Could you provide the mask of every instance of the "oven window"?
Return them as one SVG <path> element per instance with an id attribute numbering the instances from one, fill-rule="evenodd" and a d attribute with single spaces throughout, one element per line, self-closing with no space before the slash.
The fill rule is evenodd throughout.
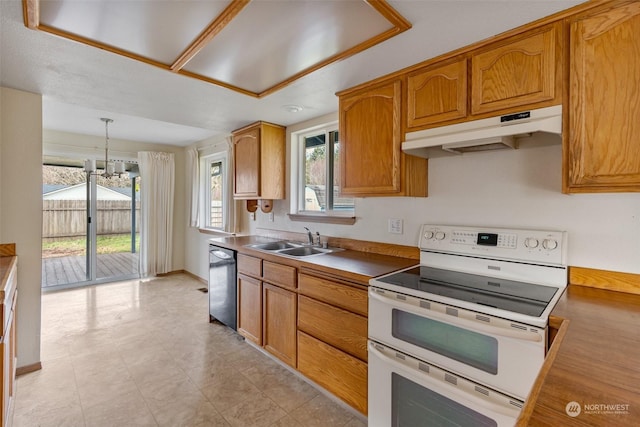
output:
<path id="1" fill-rule="evenodd" d="M 431 427 L 436 426 L 441 427 L 466 426 L 483 427 L 498 426 L 496 421 L 461 404 L 409 380 L 396 373 L 392 373 L 392 427 Z"/>
<path id="2" fill-rule="evenodd" d="M 447 357 L 492 374 L 497 374 L 498 364 L 498 342 L 495 338 L 441 322 L 433 320 L 397 309 L 392 309 L 392 335 L 396 338 Z"/>

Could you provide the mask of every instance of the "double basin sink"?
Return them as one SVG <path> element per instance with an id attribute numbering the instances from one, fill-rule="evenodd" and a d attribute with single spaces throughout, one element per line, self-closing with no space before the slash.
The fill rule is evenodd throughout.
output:
<path id="1" fill-rule="evenodd" d="M 300 243 L 285 241 L 273 241 L 275 242 L 259 243 L 245 245 L 246 247 L 279 255 L 297 258 L 322 255 L 343 250 L 339 248 L 327 248 L 302 244 Z"/>

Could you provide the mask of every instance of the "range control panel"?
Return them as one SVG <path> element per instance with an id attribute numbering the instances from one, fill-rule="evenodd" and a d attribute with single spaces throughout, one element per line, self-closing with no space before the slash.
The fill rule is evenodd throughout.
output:
<path id="1" fill-rule="evenodd" d="M 493 228 L 481 228 L 462 226 L 438 225 L 425 224 L 421 228 L 419 246 L 421 250 L 426 250 L 475 256 L 502 258 L 527 262 L 541 262 L 562 265 L 566 264 L 567 233 L 562 231 L 554 231 L 519 229 Z"/>

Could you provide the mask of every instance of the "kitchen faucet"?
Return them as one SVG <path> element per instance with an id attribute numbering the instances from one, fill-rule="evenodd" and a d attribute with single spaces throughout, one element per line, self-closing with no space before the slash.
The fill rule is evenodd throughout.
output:
<path id="1" fill-rule="evenodd" d="M 313 235 L 309 228 L 305 227 L 304 227 L 307 232 L 308 236 L 308 244 L 312 246 L 314 245 L 314 240 Z"/>

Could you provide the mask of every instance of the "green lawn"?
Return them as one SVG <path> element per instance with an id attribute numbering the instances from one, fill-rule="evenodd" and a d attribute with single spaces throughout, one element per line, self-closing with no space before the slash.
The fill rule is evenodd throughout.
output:
<path id="1" fill-rule="evenodd" d="M 76 255 L 84 255 L 86 248 L 86 238 L 81 238 L 74 237 L 62 239 L 43 239 L 42 250 L 42 258 Z M 119 234 L 117 235 L 101 235 L 97 236 L 97 254 L 103 254 L 129 252 L 131 251 L 131 234 Z M 139 235 L 136 236 L 136 251 L 139 251 Z"/>

